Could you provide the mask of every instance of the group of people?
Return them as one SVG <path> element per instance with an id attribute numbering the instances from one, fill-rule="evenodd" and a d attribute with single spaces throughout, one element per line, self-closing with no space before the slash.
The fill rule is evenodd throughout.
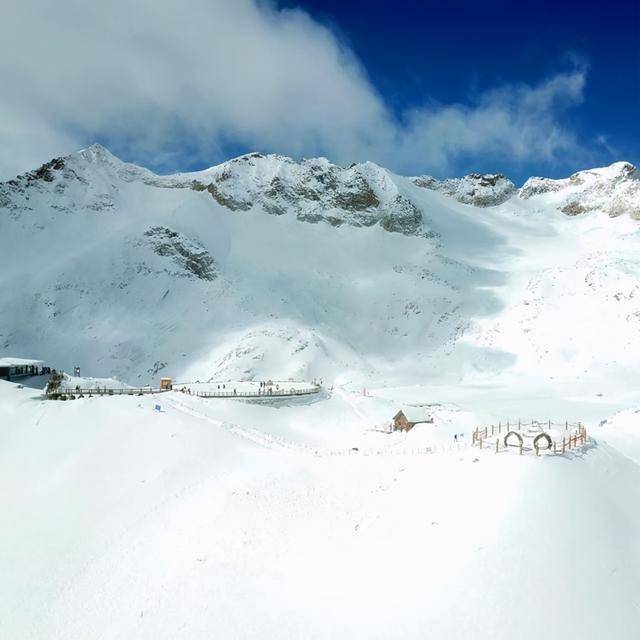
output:
<path id="1" fill-rule="evenodd" d="M 280 386 L 278 383 L 274 384 L 271 380 L 267 381 L 259 381 L 259 386 L 257 395 L 274 395 L 274 386 L 275 388 L 275 392 L 280 392 Z M 226 391 L 226 384 L 222 383 L 217 384 L 217 390 L 222 391 Z M 237 389 L 233 387 L 232 395 L 237 396 Z"/>
<path id="2" fill-rule="evenodd" d="M 272 395 L 280 393 L 280 383 L 275 383 L 270 380 L 268 381 L 258 381 L 259 387 L 256 395 L 260 396 L 265 395 Z M 216 383 L 217 392 L 222 392 L 226 392 L 226 383 Z M 191 388 L 184 386 L 179 390 L 183 393 L 191 395 L 192 393 Z M 234 397 L 238 395 L 237 389 L 233 388 L 230 392 Z M 256 393 L 255 392 L 244 394 L 249 396 Z M 287 390 L 283 388 L 282 392 L 287 394 Z M 293 386 L 290 391 L 292 394 L 294 391 Z M 315 381 L 314 379 L 314 384 L 319 384 Z M 226 395 L 223 393 L 219 394 L 222 395 Z"/>

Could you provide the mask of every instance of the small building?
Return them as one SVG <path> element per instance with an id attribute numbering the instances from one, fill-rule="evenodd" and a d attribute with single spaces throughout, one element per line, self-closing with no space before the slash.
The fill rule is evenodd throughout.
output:
<path id="1" fill-rule="evenodd" d="M 44 366 L 44 361 L 28 359 L 10 357 L 0 358 L 0 379 L 11 381 L 17 379 L 40 375 L 46 372 L 48 368 Z"/>
<path id="2" fill-rule="evenodd" d="M 164 377 L 160 379 L 160 390 L 172 390 L 172 378 L 166 377 Z"/>
<path id="3" fill-rule="evenodd" d="M 409 406 L 401 409 L 396 413 L 392 420 L 391 427 L 391 431 L 408 431 L 413 428 L 416 424 L 423 423 L 433 423 L 433 418 L 428 415 L 426 409 L 423 407 Z"/>

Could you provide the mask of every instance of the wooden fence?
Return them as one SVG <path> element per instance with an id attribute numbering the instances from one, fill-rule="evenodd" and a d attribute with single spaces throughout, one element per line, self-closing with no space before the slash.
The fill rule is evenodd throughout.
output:
<path id="1" fill-rule="evenodd" d="M 511 447 L 518 447 L 520 455 L 525 450 L 534 452 L 539 456 L 541 451 L 556 454 L 563 454 L 572 449 L 586 444 L 587 436 L 587 430 L 581 422 L 573 423 L 555 423 L 550 420 L 544 421 L 531 420 L 528 424 L 519 420 L 515 422 L 498 423 L 489 427 L 477 428 L 472 432 L 472 446 L 477 446 L 481 449 L 486 448 L 493 448 L 495 452 L 506 451 Z M 564 432 L 561 440 L 551 434 L 552 430 Z M 525 438 L 533 440 L 531 446 L 525 446 Z M 517 444 L 509 444 L 509 438 L 513 443 L 514 439 Z M 540 442 L 544 442 L 547 446 L 542 446 Z"/>

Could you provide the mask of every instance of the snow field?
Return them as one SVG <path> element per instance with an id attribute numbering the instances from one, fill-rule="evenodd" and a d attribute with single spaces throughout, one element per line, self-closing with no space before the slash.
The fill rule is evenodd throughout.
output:
<path id="1" fill-rule="evenodd" d="M 314 456 L 260 442 L 221 426 L 240 405 L 225 400 L 210 402 L 173 393 L 155 397 L 115 397 L 63 403 L 39 400 L 36 392 L 0 382 L 0 507 L 11 526 L 0 528 L 0 597 L 0 617 L 5 638 L 210 638 L 213 630 L 222 637 L 265 638 L 405 637 L 490 638 L 634 638 L 640 619 L 640 549 L 636 541 L 640 525 L 640 467 L 627 447 L 639 440 L 630 416 L 617 418 L 607 427 L 607 443 L 598 441 L 578 459 L 483 455 L 472 449 L 428 456 Z M 265 433 L 284 434 L 304 444 L 307 431 L 272 419 L 259 422 Z M 279 409 L 246 404 L 245 425 L 251 412 L 277 416 Z M 613 445 L 616 424 L 624 423 L 620 441 Z M 315 404 L 295 408 L 313 412 Z"/>

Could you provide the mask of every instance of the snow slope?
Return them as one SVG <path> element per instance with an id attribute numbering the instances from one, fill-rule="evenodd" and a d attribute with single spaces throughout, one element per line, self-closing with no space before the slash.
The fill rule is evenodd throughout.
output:
<path id="1" fill-rule="evenodd" d="M 635 639 L 640 621 L 640 511 L 640 468 L 625 443 L 593 441 L 578 457 L 539 458 L 465 449 L 429 455 L 316 454 L 305 445 L 316 445 L 305 425 L 276 438 L 262 438 L 209 416 L 228 409 L 176 393 L 157 397 L 115 397 L 63 403 L 39 400 L 35 391 L 0 382 L 0 509 L 8 526 L 0 527 L 0 616 L 3 639 L 16 640 L 71 638 L 300 638 L 404 638 L 493 639 Z M 277 429 L 278 418 L 259 421 L 264 434 Z"/>
<path id="2" fill-rule="evenodd" d="M 0 186 L 0 248 L 5 286 L 0 290 L 0 355 L 34 353 L 66 371 L 79 364 L 88 375 L 117 377 L 134 385 L 156 382 L 160 373 L 188 379 L 313 378 L 364 385 L 397 385 L 492 378 L 527 378 L 528 383 L 579 384 L 595 393 L 627 379 L 638 370 L 637 241 L 638 172 L 626 163 L 579 173 L 564 181 L 532 179 L 518 193 L 505 176 L 472 176 L 444 182 L 397 176 L 369 162 L 344 169 L 319 158 L 298 163 L 280 156 L 246 155 L 201 172 L 163 177 L 120 161 L 98 144 Z M 567 200 L 583 202 L 585 214 L 563 213 Z"/>

